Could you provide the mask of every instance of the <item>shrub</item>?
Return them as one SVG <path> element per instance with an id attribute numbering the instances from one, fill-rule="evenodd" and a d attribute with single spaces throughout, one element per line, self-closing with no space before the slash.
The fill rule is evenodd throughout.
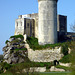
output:
<path id="1" fill-rule="evenodd" d="M 19 41 L 20 40 L 16 39 L 12 41 L 11 40 L 11 44 L 25 44 L 25 42 L 23 40 Z"/>
<path id="2" fill-rule="evenodd" d="M 71 41 L 70 44 L 71 51 L 71 55 L 70 59 L 72 64 L 71 65 L 70 69 L 72 73 L 71 74 L 71 75 L 75 75 L 75 41 Z"/>
<path id="3" fill-rule="evenodd" d="M 16 73 L 19 72 L 19 74 L 23 75 L 21 74 L 23 73 L 22 70 L 26 68 L 26 71 L 29 73 L 30 66 L 31 64 L 27 62 L 28 63 L 24 63 L 14 64 L 13 66 L 9 71 L 14 75 L 18 74 Z M 28 73 L 28 75 L 29 75 L 29 74 Z"/>
<path id="4" fill-rule="evenodd" d="M 5 73 L 1 73 L 0 75 L 13 75 L 11 72 L 7 71 Z"/>
<path id="5" fill-rule="evenodd" d="M 16 38 L 14 39 L 19 38 L 24 39 L 23 35 L 19 34 L 20 35 L 16 35 L 9 37 L 12 38 Z"/>
<path id="6" fill-rule="evenodd" d="M 24 48 L 20 49 L 15 49 L 16 51 L 23 50 L 27 51 L 27 48 Z"/>
<path id="7" fill-rule="evenodd" d="M 27 37 L 27 41 L 29 44 L 30 46 L 30 44 L 33 45 L 38 45 L 38 39 L 33 37 Z"/>
<path id="8" fill-rule="evenodd" d="M 69 54 L 63 57 L 61 57 L 63 58 L 59 61 L 65 63 L 70 63 L 72 61 L 70 59 L 71 55 Z"/>
<path id="9" fill-rule="evenodd" d="M 53 48 L 57 46 L 61 46 L 61 43 L 52 44 L 40 45 L 38 43 L 38 39 L 33 37 L 27 37 L 27 42 L 30 46 L 30 48 L 32 48 L 34 50 L 38 49 L 39 50 L 50 48 Z"/>
<path id="10" fill-rule="evenodd" d="M 0 60 L 3 60 L 3 55 L 0 55 Z"/>
<path id="11" fill-rule="evenodd" d="M 61 68 L 67 71 L 71 70 L 70 69 L 69 67 L 61 66 L 62 65 L 57 65 L 56 68 L 60 68 L 61 70 Z"/>
<path id="12" fill-rule="evenodd" d="M 47 62 L 32 62 L 33 66 L 32 64 L 32 67 L 46 67 L 48 70 L 52 65 L 53 67 L 53 63 Z"/>
<path id="13" fill-rule="evenodd" d="M 5 44 L 6 44 L 10 41 L 6 40 Z"/>
<path id="14" fill-rule="evenodd" d="M 3 73 L 3 70 L 0 70 L 0 74 Z"/>
<path id="15" fill-rule="evenodd" d="M 11 65 L 5 62 L 1 63 L 0 64 L 3 68 L 4 69 L 8 70 L 9 69 L 11 68 Z"/>
<path id="16" fill-rule="evenodd" d="M 10 42 L 12 43 L 10 44 L 19 43 L 21 42 L 17 39 L 16 39 Z"/>
<path id="17" fill-rule="evenodd" d="M 62 52 L 64 55 L 68 55 L 68 45 L 67 44 L 63 44 L 62 47 Z"/>

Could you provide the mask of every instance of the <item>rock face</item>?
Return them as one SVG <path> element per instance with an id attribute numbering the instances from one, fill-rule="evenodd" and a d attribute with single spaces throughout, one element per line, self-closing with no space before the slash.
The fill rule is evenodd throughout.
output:
<path id="1" fill-rule="evenodd" d="M 62 66 L 69 67 L 71 66 L 71 63 L 58 63 Z"/>
<path id="2" fill-rule="evenodd" d="M 25 47 L 25 41 L 24 43 L 23 39 L 19 38 L 10 38 L 8 42 L 6 42 L 6 46 L 3 48 L 4 54 L 3 53 L 4 58 L 4 62 L 6 62 L 10 64 L 15 63 L 13 64 L 17 63 L 20 63 L 25 61 L 25 57 L 27 57 L 27 49 Z"/>
<path id="3" fill-rule="evenodd" d="M 46 71 L 46 67 L 30 67 L 29 70 L 29 72 L 45 72 Z M 21 71 L 26 72 L 28 71 L 28 69 L 24 69 Z"/>
<path id="4" fill-rule="evenodd" d="M 34 68 L 30 68 L 30 72 L 34 72 L 32 71 L 37 72 L 45 72 L 46 71 L 46 67 L 32 67 Z"/>

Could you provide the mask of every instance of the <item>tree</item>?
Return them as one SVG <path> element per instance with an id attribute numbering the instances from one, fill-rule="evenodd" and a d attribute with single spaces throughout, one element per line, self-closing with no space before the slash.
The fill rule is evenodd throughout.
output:
<path id="1" fill-rule="evenodd" d="M 71 71 L 72 71 L 71 75 L 75 75 L 75 41 L 71 41 L 70 45 L 71 51 L 71 57 L 70 57 L 72 65 L 71 63 Z M 74 32 L 75 32 L 75 21 L 74 23 L 70 25 L 70 29 Z"/>
<path id="2" fill-rule="evenodd" d="M 75 21 L 73 25 L 72 23 L 70 26 L 70 29 L 73 31 L 75 31 Z"/>
<path id="3" fill-rule="evenodd" d="M 75 41 L 71 41 L 70 45 L 71 51 L 71 55 L 70 59 L 72 64 L 71 65 L 70 69 L 72 73 L 71 74 L 71 75 L 75 75 Z"/>

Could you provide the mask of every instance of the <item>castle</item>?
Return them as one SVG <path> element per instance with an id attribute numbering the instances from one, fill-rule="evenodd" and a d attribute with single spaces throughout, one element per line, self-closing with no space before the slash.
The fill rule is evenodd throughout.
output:
<path id="1" fill-rule="evenodd" d="M 38 42 L 40 45 L 44 44 L 42 45 L 47 44 L 52 44 L 57 43 L 57 41 L 61 40 L 59 39 L 65 37 L 66 34 L 67 36 L 67 16 L 61 15 L 57 15 L 57 4 L 58 0 L 38 0 L 38 4 L 39 12 L 37 13 L 23 15 L 19 15 L 18 19 L 16 19 L 15 24 L 15 35 L 21 34 L 24 35 L 26 34 L 28 36 L 32 36 L 38 38 Z"/>
<path id="2" fill-rule="evenodd" d="M 37 13 L 23 15 L 19 15 L 18 19 L 16 19 L 15 24 L 15 35 L 21 34 L 25 36 L 26 35 L 30 37 L 32 36 L 38 38 L 38 41 L 39 45 L 52 44 L 57 43 L 59 41 L 64 41 L 67 37 L 70 38 L 74 36 L 75 38 L 75 33 L 67 32 L 67 16 L 61 15 L 57 15 L 57 4 L 58 0 L 38 0 L 39 4 L 39 12 Z M 4 54 L 4 56 L 5 62 L 9 63 L 13 63 L 22 62 L 25 60 L 26 54 L 27 56 L 28 57 L 30 61 L 37 62 L 51 62 L 56 60 L 59 61 L 63 56 L 62 49 L 61 45 L 59 48 L 58 46 L 50 48 L 47 48 L 39 50 L 39 48 L 37 48 L 34 52 L 34 48 L 33 50 L 29 45 L 29 44 L 23 42 L 23 38 L 22 40 L 20 39 L 10 38 L 8 42 L 7 40 L 7 45 L 3 48 Z M 21 56 L 22 54 L 21 59 L 17 54 L 19 54 L 20 53 Z M 16 54 L 16 49 L 21 49 L 18 51 L 17 51 L 18 53 Z M 69 51 L 71 50 L 68 47 Z M 21 50 L 23 48 L 25 50 Z M 25 49 L 27 49 L 27 53 L 26 51 Z M 22 61 L 19 60 L 23 59 L 22 60 Z M 12 52 L 10 51 L 13 50 Z M 24 60 L 23 58 L 24 56 Z M 14 41 L 16 42 L 13 42 Z M 35 47 L 36 49 L 36 46 Z M 20 52 L 21 51 L 23 52 Z"/>

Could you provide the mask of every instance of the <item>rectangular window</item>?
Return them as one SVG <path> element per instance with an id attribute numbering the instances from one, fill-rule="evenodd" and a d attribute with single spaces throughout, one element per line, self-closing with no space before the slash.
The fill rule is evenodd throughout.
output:
<path id="1" fill-rule="evenodd" d="M 27 23 L 27 27 L 29 27 L 29 23 Z"/>
<path id="2" fill-rule="evenodd" d="M 18 21 L 17 23 L 17 28 L 18 26 Z"/>
<path id="3" fill-rule="evenodd" d="M 22 23 L 21 21 L 21 25 L 22 27 Z"/>

